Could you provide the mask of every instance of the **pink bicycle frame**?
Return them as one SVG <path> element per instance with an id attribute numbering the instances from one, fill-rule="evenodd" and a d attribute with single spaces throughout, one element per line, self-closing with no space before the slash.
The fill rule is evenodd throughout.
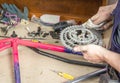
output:
<path id="1" fill-rule="evenodd" d="M 18 45 L 22 45 L 36 48 L 40 48 L 43 49 L 56 51 L 61 52 L 65 52 L 70 53 L 83 55 L 80 53 L 76 53 L 71 50 L 68 49 L 62 46 L 60 46 L 49 44 L 40 43 L 29 41 L 31 40 L 22 40 L 18 38 L 7 38 L 5 39 L 1 39 L 0 42 L 0 51 L 1 51 L 8 48 L 12 47 L 13 58 L 14 62 L 14 71 L 15 79 L 15 83 L 21 83 L 20 72 L 19 62 L 18 53 Z"/>

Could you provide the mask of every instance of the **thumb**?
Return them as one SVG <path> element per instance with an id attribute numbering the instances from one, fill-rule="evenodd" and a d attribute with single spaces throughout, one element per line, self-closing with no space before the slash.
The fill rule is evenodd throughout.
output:
<path id="1" fill-rule="evenodd" d="M 73 51 L 74 50 L 76 52 L 87 52 L 87 46 L 85 45 L 83 46 L 78 46 L 74 47 Z"/>
<path id="2" fill-rule="evenodd" d="M 98 25 L 103 22 L 105 21 L 105 19 L 100 17 L 98 16 L 100 15 L 95 15 L 97 16 L 93 16 L 91 19 L 93 23 L 93 24 Z"/>

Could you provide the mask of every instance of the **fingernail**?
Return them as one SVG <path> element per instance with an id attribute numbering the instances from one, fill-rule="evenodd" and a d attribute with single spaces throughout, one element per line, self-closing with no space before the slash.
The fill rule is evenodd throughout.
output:
<path id="1" fill-rule="evenodd" d="M 78 48 L 76 47 L 75 46 L 74 51 L 78 51 Z"/>

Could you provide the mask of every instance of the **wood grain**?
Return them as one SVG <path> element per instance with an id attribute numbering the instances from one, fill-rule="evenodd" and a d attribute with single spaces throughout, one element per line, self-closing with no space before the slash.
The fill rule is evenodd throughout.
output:
<path id="1" fill-rule="evenodd" d="M 0 0 L 0 3 L 4 3 L 4 2 L 13 4 L 13 3 L 17 5 L 22 11 L 23 9 L 23 7 L 26 6 L 29 8 L 30 14 L 29 16 L 32 16 L 34 14 L 38 16 L 42 15 L 43 14 L 51 14 L 60 15 L 62 20 L 70 19 L 74 19 L 78 20 L 85 21 L 89 18 L 96 13 L 99 7 L 99 6 L 106 5 L 107 1 L 108 0 L 8 0 L 10 1 L 6 0 Z"/>

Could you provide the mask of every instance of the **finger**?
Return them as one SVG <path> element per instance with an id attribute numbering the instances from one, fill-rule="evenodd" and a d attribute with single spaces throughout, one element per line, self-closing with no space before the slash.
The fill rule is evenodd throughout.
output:
<path id="1" fill-rule="evenodd" d="M 86 56 L 84 56 L 84 59 L 88 60 L 86 61 L 89 62 L 94 62 L 94 61 Z"/>
<path id="2" fill-rule="evenodd" d="M 91 61 L 93 63 L 99 63 L 104 61 L 101 60 L 88 60 Z"/>
<path id="3" fill-rule="evenodd" d="M 83 58 L 90 61 L 92 60 L 92 57 L 86 53 L 83 53 Z"/>
<path id="4" fill-rule="evenodd" d="M 92 63 L 97 63 L 104 62 L 102 60 L 98 59 L 85 59 L 88 61 Z"/>
<path id="5" fill-rule="evenodd" d="M 93 22 L 95 22 L 99 17 L 99 14 L 98 14 L 94 15 L 94 16 L 90 18 L 94 24 L 97 24 Z"/>
<path id="6" fill-rule="evenodd" d="M 84 56 L 83 55 L 84 59 L 88 60 L 88 57 L 83 54 Z"/>
<path id="7" fill-rule="evenodd" d="M 97 19 L 92 22 L 97 25 L 98 25 L 106 20 L 104 18 L 98 17 Z"/>
<path id="8" fill-rule="evenodd" d="M 113 21 L 109 21 L 109 22 L 105 24 L 102 28 L 105 30 L 109 28 L 113 25 Z"/>
<path id="9" fill-rule="evenodd" d="M 73 50 L 77 52 L 87 52 L 87 47 L 85 46 L 76 46 L 76 48 L 75 46 Z"/>

